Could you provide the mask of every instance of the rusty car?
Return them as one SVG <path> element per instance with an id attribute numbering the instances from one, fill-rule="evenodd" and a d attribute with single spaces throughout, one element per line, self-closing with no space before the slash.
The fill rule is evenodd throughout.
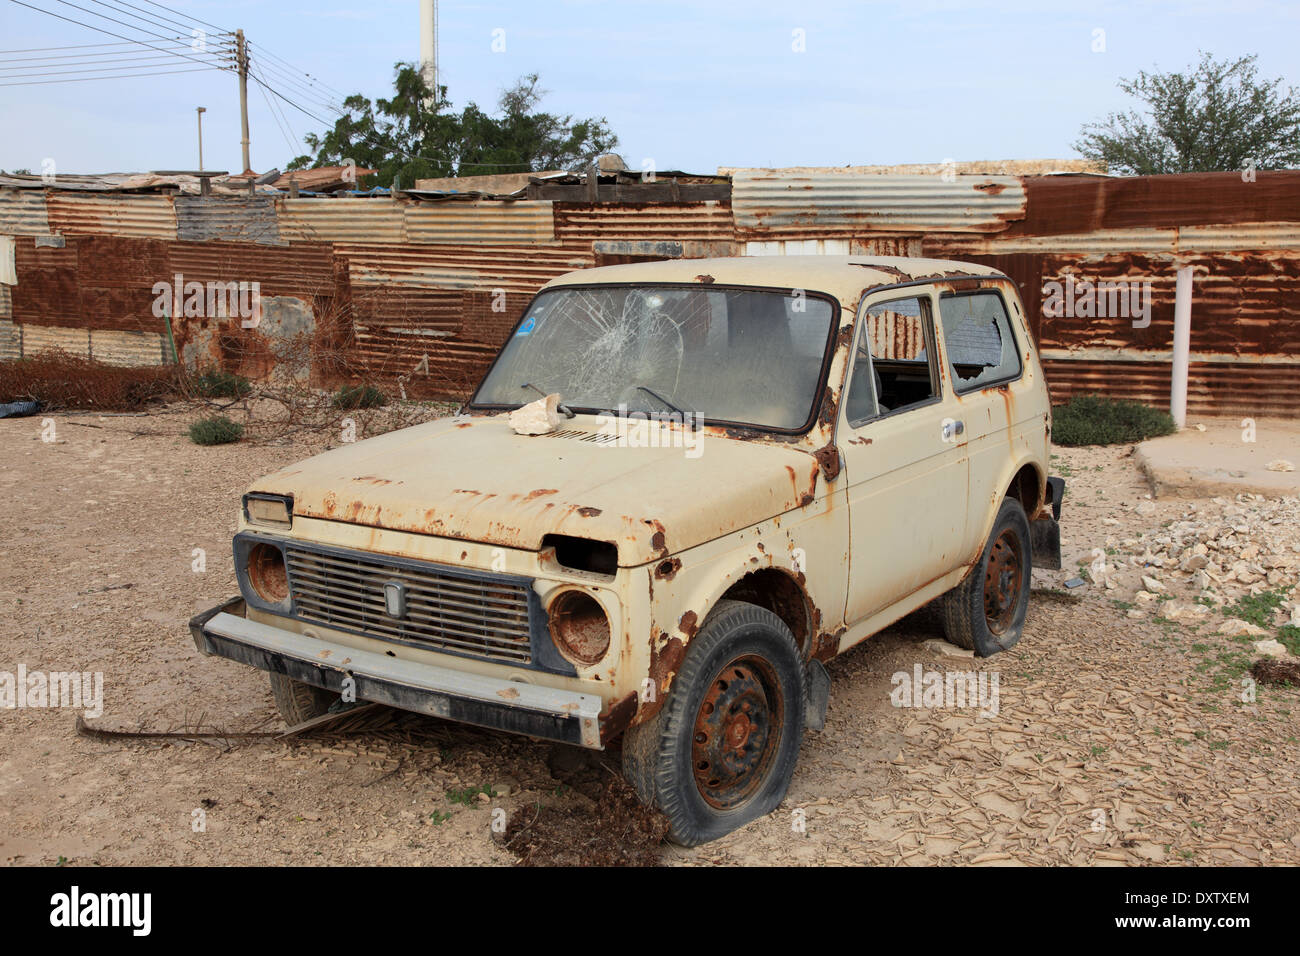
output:
<path id="1" fill-rule="evenodd" d="M 621 752 L 622 770 L 643 801 L 667 815 L 672 840 L 687 846 L 713 840 L 777 808 L 788 791 L 806 728 L 823 729 L 831 686 L 825 663 L 931 601 L 948 640 L 983 657 L 1011 647 L 1023 633 L 1033 565 L 1059 567 L 1062 479 L 1048 475 L 1052 409 L 1016 284 L 987 265 L 901 257 L 773 256 L 643 262 L 577 271 L 549 281 L 530 302 L 471 398 L 455 415 L 339 447 L 261 478 L 244 495 L 232 546 L 240 593 L 191 622 L 198 650 L 264 669 L 285 722 L 308 722 L 344 700 L 368 701 L 545 740 Z"/>

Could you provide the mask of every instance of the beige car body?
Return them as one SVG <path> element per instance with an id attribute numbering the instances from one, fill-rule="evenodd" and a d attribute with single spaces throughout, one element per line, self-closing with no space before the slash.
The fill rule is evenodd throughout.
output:
<path id="1" fill-rule="evenodd" d="M 515 435 L 503 412 L 469 412 L 349 445 L 267 475 L 249 490 L 293 498 L 292 528 L 268 529 L 241 515 L 238 529 L 316 545 L 528 578 L 544 609 L 564 589 L 584 589 L 605 607 L 613 630 L 607 655 L 570 676 L 399 644 L 248 607 L 247 620 L 347 649 L 385 655 L 398 673 L 407 662 L 599 699 L 599 717 L 587 714 L 581 743 L 596 748 L 660 708 L 694 635 L 720 600 L 734 596 L 766 606 L 787 622 L 807 659 L 828 660 L 958 584 L 980 556 L 1003 496 L 1018 497 L 1031 521 L 1050 514 L 1046 484 L 1050 430 L 1048 392 L 1014 283 L 984 266 L 923 259 L 802 256 L 659 262 L 585 270 L 556 279 L 547 285 L 698 283 L 822 292 L 840 304 L 838 325 L 812 429 L 795 437 L 707 424 L 698 435 L 699 454 L 687 456 L 679 424 L 651 423 L 650 447 L 610 448 L 577 435 Z M 857 424 L 846 421 L 843 393 L 855 360 L 854 335 L 864 308 L 905 294 L 930 300 L 942 395 L 929 405 Z M 980 289 L 1001 291 L 1013 328 L 1022 371 L 1016 379 L 959 396 L 953 386 L 938 308 L 940 295 Z M 565 569 L 541 539 L 553 532 L 616 543 L 619 567 L 612 576 Z M 560 426 L 561 432 L 598 433 L 597 416 L 581 414 Z M 325 666 L 348 667 L 335 653 Z"/>

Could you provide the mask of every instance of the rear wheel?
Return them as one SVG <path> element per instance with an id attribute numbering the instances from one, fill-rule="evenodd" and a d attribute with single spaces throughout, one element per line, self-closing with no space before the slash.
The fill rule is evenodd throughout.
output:
<path id="1" fill-rule="evenodd" d="M 269 673 L 272 692 L 278 710 L 282 718 L 288 726 L 292 727 L 325 714 L 333 703 L 339 699 L 339 695 L 318 687 L 297 681 L 279 673 Z"/>
<path id="2" fill-rule="evenodd" d="M 950 642 L 984 657 L 1012 647 L 1021 638 L 1031 588 L 1032 558 L 1029 524 L 1022 505 L 1014 498 L 1004 498 L 980 560 L 964 580 L 940 599 L 945 634 Z"/>
<path id="3" fill-rule="evenodd" d="M 670 839 L 689 847 L 716 839 L 775 809 L 786 794 L 797 761 L 805 718 L 805 678 L 802 660 L 792 633 L 778 617 L 765 609 L 737 601 L 721 602 L 688 648 L 667 700 L 654 717 L 624 734 L 624 772 L 643 801 L 662 810 L 670 822 Z"/>

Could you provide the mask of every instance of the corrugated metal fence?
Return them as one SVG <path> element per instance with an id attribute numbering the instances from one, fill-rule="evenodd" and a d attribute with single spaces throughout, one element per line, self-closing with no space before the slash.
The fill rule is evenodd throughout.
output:
<path id="1" fill-rule="evenodd" d="M 646 191 L 647 201 L 594 202 L 450 197 L 292 198 L 200 198 L 151 193 L 88 193 L 55 189 L 0 189 L 0 236 L 15 236 L 16 287 L 0 286 L 0 358 L 53 345 L 119 363 L 166 361 L 169 321 L 184 358 L 265 372 L 276 359 L 276 338 L 304 334 L 327 358 L 313 357 L 313 375 L 400 381 L 406 394 L 463 393 L 477 379 L 532 295 L 547 280 L 574 269 L 649 258 L 808 253 L 929 256 L 985 262 L 1016 280 L 1043 354 L 1055 400 L 1091 390 L 1163 404 L 1167 401 L 1175 272 L 1184 263 L 1195 269 L 1190 408 L 1196 412 L 1300 414 L 1300 172 L 1259 173 L 1253 182 L 1234 174 L 1131 178 L 1073 175 L 1035 176 L 818 170 L 732 170 L 731 200 L 685 201 Z M 1149 312 L 1141 316 L 1043 310 L 1051 284 L 1122 282 L 1149 287 Z M 203 308 L 227 285 L 257 283 L 268 321 L 251 330 L 236 316 Z"/>

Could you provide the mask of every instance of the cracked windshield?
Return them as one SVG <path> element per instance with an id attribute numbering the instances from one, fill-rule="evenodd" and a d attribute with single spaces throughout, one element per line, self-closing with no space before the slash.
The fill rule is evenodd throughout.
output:
<path id="1" fill-rule="evenodd" d="M 576 411 L 637 412 L 788 430 L 804 428 L 810 418 L 833 319 L 831 304 L 797 290 L 788 293 L 752 290 L 638 286 L 560 289 L 540 295 L 475 397 L 475 404 L 520 405 L 535 400 L 539 393 L 559 393 L 562 403 Z"/>

